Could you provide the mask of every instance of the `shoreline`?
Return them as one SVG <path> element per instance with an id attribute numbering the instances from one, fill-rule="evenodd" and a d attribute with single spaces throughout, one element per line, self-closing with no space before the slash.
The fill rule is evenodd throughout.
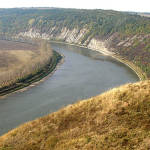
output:
<path id="1" fill-rule="evenodd" d="M 146 80 L 147 79 L 147 75 L 137 66 L 133 63 L 127 60 L 121 56 L 118 55 L 118 56 L 114 53 L 107 50 L 103 50 L 97 49 L 89 48 L 86 46 L 81 45 L 77 44 L 70 43 L 58 41 L 49 40 L 50 42 L 55 43 L 65 44 L 70 45 L 77 46 L 82 48 L 86 48 L 91 50 L 96 51 L 102 54 L 109 56 L 113 58 L 121 63 L 122 63 L 130 68 L 138 77 L 140 81 Z"/>
<path id="2" fill-rule="evenodd" d="M 147 79 L 147 75 L 137 66 L 133 63 L 129 61 L 124 58 L 121 58 L 121 56 L 113 55 L 114 56 L 110 56 L 112 57 L 119 61 L 120 62 L 127 66 L 131 69 L 133 70 L 140 80 L 141 81 L 146 80 Z"/>
<path id="3" fill-rule="evenodd" d="M 30 84 L 31 83 L 28 83 L 29 85 L 22 87 L 19 88 L 21 89 L 13 89 L 15 90 L 11 92 L 11 89 L 7 91 L 9 92 L 7 93 L 4 92 L 4 95 L 0 95 L 0 100 L 7 97 L 8 96 L 12 94 L 23 92 L 33 87 L 34 87 L 42 82 L 43 82 L 53 75 L 55 72 L 60 66 L 60 65 L 64 63 L 64 58 L 65 56 L 55 51 L 53 51 L 59 55 L 59 57 L 61 57 L 58 61 L 54 67 L 55 68 L 48 68 L 53 70 L 49 72 L 47 69 L 47 73 L 41 78 L 40 77 L 36 79 L 34 80 L 36 81 L 32 80 L 34 81 Z M 35 74 L 33 77 L 33 79 L 36 75 L 40 75 L 39 74 Z M 46 69 L 46 66 L 45 67 Z"/>

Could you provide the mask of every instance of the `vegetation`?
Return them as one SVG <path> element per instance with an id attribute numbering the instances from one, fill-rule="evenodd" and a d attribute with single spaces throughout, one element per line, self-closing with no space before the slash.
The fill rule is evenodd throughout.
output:
<path id="1" fill-rule="evenodd" d="M 14 33 L 18 33 L 21 31 L 25 31 L 32 27 L 40 30 L 40 32 L 49 32 L 50 29 L 55 26 L 67 27 L 71 29 L 76 28 L 81 28 L 85 27 L 88 28 L 93 35 L 105 36 L 112 33 L 116 32 L 120 32 L 127 35 L 130 35 L 142 33 L 150 33 L 150 19 L 139 16 L 135 14 L 132 14 L 120 12 L 109 10 L 88 10 L 68 9 L 0 9 L 0 23 L 1 29 L 0 33 L 3 34 L 9 34 Z M 61 31 L 56 31 L 59 32 Z"/>
<path id="2" fill-rule="evenodd" d="M 34 121 L 29 122 L 19 127 L 0 137 L 0 149 L 3 150 L 35 150 L 39 149 L 46 150 L 64 150 L 69 149 L 73 150 L 77 149 L 84 150 L 97 150 L 101 149 L 106 150 L 126 149 L 127 150 L 131 149 L 138 150 L 145 150 L 150 148 L 150 124 L 149 126 L 150 118 L 150 93 L 149 95 L 150 87 L 150 81 L 144 81 L 138 83 L 132 84 L 128 84 L 124 86 L 117 88 L 111 90 L 101 95 L 85 100 L 77 102 L 76 104 L 70 105 L 58 111 L 47 116 Z"/>

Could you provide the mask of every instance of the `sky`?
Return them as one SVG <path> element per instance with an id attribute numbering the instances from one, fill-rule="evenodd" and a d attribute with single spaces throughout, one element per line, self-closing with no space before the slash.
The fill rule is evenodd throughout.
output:
<path id="1" fill-rule="evenodd" d="M 5 8 L 24 7 L 52 7 L 71 8 L 76 8 L 93 9 L 111 9 L 121 11 L 127 11 L 150 12 L 150 0 L 0 0 L 0 8 Z"/>

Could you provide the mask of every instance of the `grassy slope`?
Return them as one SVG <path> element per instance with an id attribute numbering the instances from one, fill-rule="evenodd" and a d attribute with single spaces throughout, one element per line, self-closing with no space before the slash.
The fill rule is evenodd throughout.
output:
<path id="1" fill-rule="evenodd" d="M 101 150 L 99 149 L 107 150 L 111 150 L 132 149 L 145 150 L 150 148 L 150 93 L 149 95 L 150 87 L 150 81 L 145 81 L 133 84 L 128 84 L 119 88 L 115 88 L 99 96 L 97 96 L 87 100 L 80 101 L 76 104 L 70 105 L 58 111 L 47 116 L 31 122 L 25 124 L 16 129 L 1 137 L 0 138 L 0 150 L 39 150 L 37 149 L 46 150 L 76 150 L 80 149 L 87 150 Z"/>

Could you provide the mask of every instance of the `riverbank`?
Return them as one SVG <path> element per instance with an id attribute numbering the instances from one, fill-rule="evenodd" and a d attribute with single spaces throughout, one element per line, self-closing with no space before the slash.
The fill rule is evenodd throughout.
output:
<path id="1" fill-rule="evenodd" d="M 105 48 L 106 49 L 97 49 L 89 48 L 92 50 L 97 51 L 105 55 L 111 56 L 112 57 L 118 61 L 129 67 L 129 68 L 133 70 L 138 77 L 140 81 L 142 81 L 148 79 L 146 74 L 137 66 L 131 62 L 120 56 L 115 54 L 116 53 L 111 52 Z M 77 44 L 70 43 L 59 41 L 49 41 L 53 43 L 58 43 L 71 45 L 81 47 L 90 49 L 86 46 L 85 46 Z"/>
<path id="2" fill-rule="evenodd" d="M 21 92 L 27 90 L 27 89 L 32 87 L 47 79 L 47 77 L 51 76 L 56 70 L 58 67 L 58 66 L 62 64 L 64 60 L 63 58 L 64 56 L 59 54 L 58 52 L 54 51 L 53 52 L 53 56 L 49 63 L 41 70 L 40 71 L 33 75 L 28 76 L 27 78 L 23 79 L 18 82 L 13 84 L 13 85 L 7 87 L 1 88 L 0 89 L 0 98 L 2 98 L 10 94 L 17 92 Z"/>
<path id="3" fill-rule="evenodd" d="M 140 80 L 141 81 L 149 79 L 148 78 L 146 74 L 147 73 L 145 73 L 137 66 L 131 62 L 124 58 L 115 54 L 116 55 L 112 55 L 112 57 L 116 59 L 120 62 L 124 64 L 133 70 L 136 74 Z"/>

